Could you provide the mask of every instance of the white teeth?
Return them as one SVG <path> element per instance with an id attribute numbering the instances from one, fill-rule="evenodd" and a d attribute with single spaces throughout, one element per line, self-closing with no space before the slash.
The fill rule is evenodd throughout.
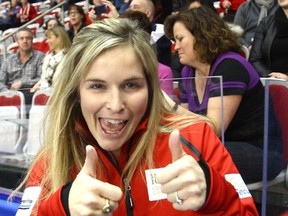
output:
<path id="1" fill-rule="evenodd" d="M 116 124 L 114 125 L 124 123 L 124 120 L 117 120 L 109 119 L 104 120 L 108 123 L 112 124 Z"/>

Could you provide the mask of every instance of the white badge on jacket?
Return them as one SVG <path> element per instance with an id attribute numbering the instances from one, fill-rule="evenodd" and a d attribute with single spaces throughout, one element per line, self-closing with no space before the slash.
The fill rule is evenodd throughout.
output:
<path id="1" fill-rule="evenodd" d="M 15 216 L 26 216 L 31 215 L 32 210 L 39 196 L 41 191 L 41 187 L 37 186 L 32 186 L 34 187 L 29 187 L 24 190 L 24 193 L 22 197 L 21 203 Z"/>
<path id="2" fill-rule="evenodd" d="M 157 174 L 161 169 L 160 167 L 159 169 L 155 169 L 145 170 L 146 179 L 147 183 L 147 187 L 148 191 L 149 201 L 154 201 L 163 199 L 167 199 L 167 194 L 163 193 L 162 194 L 161 188 L 161 184 L 158 183 L 156 178 Z"/>
<path id="3" fill-rule="evenodd" d="M 225 177 L 226 181 L 232 184 L 237 192 L 240 199 L 245 198 L 251 197 L 251 195 L 247 187 L 240 174 L 236 174 L 236 173 L 234 174 L 226 174 Z"/>

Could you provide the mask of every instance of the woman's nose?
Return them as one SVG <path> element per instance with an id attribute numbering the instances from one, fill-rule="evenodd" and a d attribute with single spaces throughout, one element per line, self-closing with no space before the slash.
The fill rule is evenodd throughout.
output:
<path id="1" fill-rule="evenodd" d="M 125 109 L 125 105 L 124 101 L 123 96 L 120 92 L 121 91 L 113 90 L 109 95 L 109 97 L 107 97 L 107 101 L 106 105 L 107 109 L 108 109 L 114 112 L 120 112 L 124 110 Z"/>
<path id="2" fill-rule="evenodd" d="M 174 46 L 174 50 L 176 51 L 180 50 L 178 49 L 180 48 L 179 43 L 175 42 Z"/>

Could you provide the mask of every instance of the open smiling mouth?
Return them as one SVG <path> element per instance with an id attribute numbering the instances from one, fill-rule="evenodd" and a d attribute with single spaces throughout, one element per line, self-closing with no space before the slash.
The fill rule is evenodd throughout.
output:
<path id="1" fill-rule="evenodd" d="M 119 134 L 126 125 L 128 121 L 126 120 L 107 119 L 100 118 L 99 119 L 99 120 L 101 127 L 104 132 L 104 133 L 114 135 Z"/>

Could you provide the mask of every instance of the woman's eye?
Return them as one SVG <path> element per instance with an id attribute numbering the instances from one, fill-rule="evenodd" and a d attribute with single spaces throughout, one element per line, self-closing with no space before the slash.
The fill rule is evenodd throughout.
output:
<path id="1" fill-rule="evenodd" d="M 177 37 L 176 40 L 180 42 L 182 41 L 183 37 Z"/>
<path id="2" fill-rule="evenodd" d="M 103 88 L 103 85 L 101 84 L 92 84 L 91 83 L 90 88 L 97 89 Z"/>
<path id="3" fill-rule="evenodd" d="M 127 83 L 126 85 L 125 83 L 125 88 L 133 89 L 137 87 L 137 84 L 133 83 Z"/>

